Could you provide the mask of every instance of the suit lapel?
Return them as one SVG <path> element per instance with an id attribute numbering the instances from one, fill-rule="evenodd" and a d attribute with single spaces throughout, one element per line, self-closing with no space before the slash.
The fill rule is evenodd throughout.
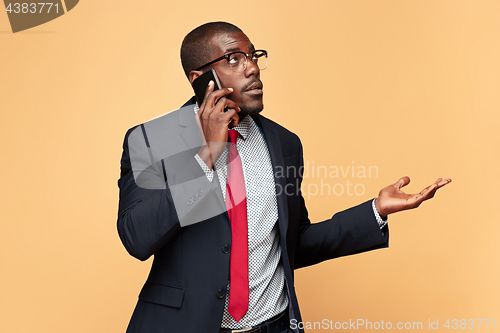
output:
<path id="1" fill-rule="evenodd" d="M 278 221 L 282 245 L 282 248 L 286 246 L 286 236 L 288 225 L 288 208 L 286 195 L 285 193 L 286 179 L 283 174 L 283 172 L 286 168 L 284 161 L 280 138 L 273 124 L 267 118 L 260 116 L 253 118 L 260 124 L 264 134 L 270 154 L 274 175 L 277 193 L 278 215 Z M 276 175 L 282 175 L 279 177 Z"/>

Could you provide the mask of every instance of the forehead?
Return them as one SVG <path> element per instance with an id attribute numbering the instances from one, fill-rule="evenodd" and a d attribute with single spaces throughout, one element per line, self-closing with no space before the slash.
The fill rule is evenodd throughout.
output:
<path id="1" fill-rule="evenodd" d="M 244 51 L 246 54 L 254 50 L 254 46 L 249 39 L 245 34 L 241 32 L 235 33 L 220 33 L 216 35 L 212 38 L 210 42 L 212 50 L 215 56 L 221 56 L 229 52 L 240 51 Z"/>

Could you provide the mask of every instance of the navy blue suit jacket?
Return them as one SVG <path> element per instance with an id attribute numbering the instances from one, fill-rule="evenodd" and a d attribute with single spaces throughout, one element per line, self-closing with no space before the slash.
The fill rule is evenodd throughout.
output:
<path id="1" fill-rule="evenodd" d="M 200 179 L 206 178 L 193 157 L 201 144 L 200 137 L 196 138 L 192 100 L 182 108 L 152 121 L 162 129 L 161 145 L 186 146 L 167 158 L 158 159 L 156 165 L 142 173 L 151 176 L 165 184 L 164 188 L 147 187 L 140 184 L 140 176 L 134 175 L 131 154 L 137 154 L 137 147 L 131 152 L 129 137 L 134 130 L 142 129 L 145 147 L 152 146 L 151 135 L 140 126 L 130 129 L 125 137 L 121 162 L 120 197 L 118 224 L 119 235 L 128 252 L 139 260 L 145 260 L 154 255 L 151 271 L 141 292 L 127 332 L 156 333 L 164 332 L 215 333 L 219 332 L 223 313 L 230 258 L 227 248 L 231 245 L 231 229 L 227 213 L 223 212 L 193 224 L 183 222 L 196 215 L 184 210 L 186 206 L 199 213 L 223 203 L 217 182 L 206 184 Z M 277 191 L 278 221 L 282 258 L 290 307 L 290 319 L 302 320 L 294 287 L 294 270 L 330 259 L 388 246 L 388 228 L 380 229 L 375 219 L 370 201 L 338 213 L 327 221 L 311 224 L 300 188 L 302 180 L 300 172 L 283 172 L 283 170 L 303 170 L 302 144 L 296 135 L 272 121 L 260 115 L 253 118 L 262 128 L 269 149 L 277 188 L 286 190 Z M 179 207 L 184 201 L 189 203 L 193 193 L 200 194 L 194 204 Z M 187 184 L 185 188 L 174 193 L 169 187 L 182 186 Z M 186 173 L 178 178 L 175 173 Z M 194 142 L 186 142 L 195 136 Z M 196 178 L 199 182 L 188 182 Z M 148 179 L 142 183 L 148 184 Z"/>

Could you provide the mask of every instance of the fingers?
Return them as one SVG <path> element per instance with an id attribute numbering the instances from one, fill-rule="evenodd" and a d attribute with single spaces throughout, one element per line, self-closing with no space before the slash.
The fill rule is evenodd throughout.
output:
<path id="1" fill-rule="evenodd" d="M 237 126 L 239 122 L 239 118 L 238 113 L 241 109 L 231 100 L 227 99 L 224 97 L 221 98 L 224 99 L 216 104 L 221 104 L 224 108 L 224 115 L 227 119 L 227 122 L 230 128 L 235 127 Z"/>
<path id="2" fill-rule="evenodd" d="M 232 108 L 233 109 L 228 109 L 227 111 L 222 114 L 221 113 L 221 118 L 225 121 L 229 128 L 232 128 L 237 126 L 239 122 L 239 117 L 237 113 L 236 109 Z"/>
<path id="3" fill-rule="evenodd" d="M 236 126 L 239 120 L 237 114 L 230 113 L 225 116 L 220 116 L 225 110 L 232 109 L 238 112 L 240 111 L 239 107 L 231 100 L 226 98 L 225 96 L 231 94 L 234 90 L 231 88 L 226 88 L 220 89 L 213 91 L 214 84 L 212 80 L 208 86 L 206 92 L 205 97 L 202 103 L 198 112 L 200 119 L 204 119 L 206 120 L 214 116 L 217 117 L 221 117 L 228 125 L 232 118 L 232 125 Z"/>
<path id="4" fill-rule="evenodd" d="M 205 92 L 204 98 L 201 105 L 200 104 L 198 114 L 201 118 L 201 116 L 203 113 L 207 104 L 207 100 L 210 93 L 213 92 L 214 86 L 214 82 L 211 80 L 209 83 Z"/>
<path id="5" fill-rule="evenodd" d="M 239 109 L 239 108 L 236 103 L 229 99 L 225 97 L 221 97 L 217 103 L 215 107 L 220 109 L 222 111 L 230 109 L 233 109 L 237 111 L 238 113 Z"/>
<path id="6" fill-rule="evenodd" d="M 439 178 L 438 181 L 436 181 L 437 186 L 438 184 L 438 188 L 440 188 L 446 185 L 452 181 L 450 178 L 444 179 Z"/>
<path id="7" fill-rule="evenodd" d="M 427 187 L 418 194 L 422 197 L 422 201 L 432 197 L 437 189 L 438 187 L 436 183 L 433 184 Z M 429 195 L 433 194 L 432 195 L 432 196 Z"/>
<path id="8" fill-rule="evenodd" d="M 221 118 L 224 122 L 227 125 L 231 124 L 233 126 L 237 126 L 239 122 L 238 112 L 240 112 L 240 108 L 236 104 L 236 103 L 229 99 L 225 97 L 221 97 L 217 103 L 212 111 L 214 115 Z"/>
<path id="9" fill-rule="evenodd" d="M 419 206 L 422 202 L 433 197 L 437 188 L 437 184 L 432 184 L 421 191 L 420 193 L 411 195 L 407 198 L 407 203 L 410 205 L 405 209 L 415 208 Z"/>
<path id="10" fill-rule="evenodd" d="M 210 93 L 214 91 L 214 82 L 215 81 L 211 80 L 208 85 L 205 92 L 204 99 L 203 101 L 205 102 Z"/>
<path id="11" fill-rule="evenodd" d="M 430 198 L 434 195 L 435 191 L 440 188 L 451 182 L 451 179 L 447 178 L 447 179 L 438 178 L 433 184 L 425 188 L 425 189 L 420 192 L 421 195 L 428 195 L 432 192 L 432 196 L 428 197 Z"/>
<path id="12" fill-rule="evenodd" d="M 224 88 L 213 91 L 214 84 L 212 80 L 208 85 L 204 100 L 202 104 L 203 105 L 204 104 L 209 107 L 214 107 L 222 97 L 230 94 L 233 92 L 233 88 Z"/>
<path id="13" fill-rule="evenodd" d="M 446 179 L 439 178 L 431 185 L 427 187 L 418 194 L 416 195 L 415 199 L 420 202 L 433 198 L 437 190 L 438 189 L 442 187 L 451 182 L 451 179 L 448 178 Z"/>
<path id="14" fill-rule="evenodd" d="M 228 99 L 225 97 L 221 97 L 215 106 L 210 109 L 209 107 L 206 107 L 203 115 L 202 116 L 203 119 L 209 121 L 214 120 L 218 122 L 223 123 L 226 127 L 230 122 L 233 126 L 237 126 L 239 119 L 237 112 L 241 111 L 234 101 Z"/>

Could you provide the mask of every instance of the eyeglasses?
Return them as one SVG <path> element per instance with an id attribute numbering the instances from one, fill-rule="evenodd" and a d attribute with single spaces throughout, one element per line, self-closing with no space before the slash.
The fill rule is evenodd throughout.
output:
<path id="1" fill-rule="evenodd" d="M 267 51 L 263 50 L 255 50 L 250 54 L 246 54 L 241 51 L 233 52 L 222 56 L 206 64 L 195 69 L 195 70 L 199 70 L 205 67 L 213 64 L 224 59 L 227 61 L 233 71 L 238 72 L 243 72 L 247 67 L 247 59 L 249 55 L 251 60 L 261 70 L 267 69 L 267 61 L 268 55 Z"/>

